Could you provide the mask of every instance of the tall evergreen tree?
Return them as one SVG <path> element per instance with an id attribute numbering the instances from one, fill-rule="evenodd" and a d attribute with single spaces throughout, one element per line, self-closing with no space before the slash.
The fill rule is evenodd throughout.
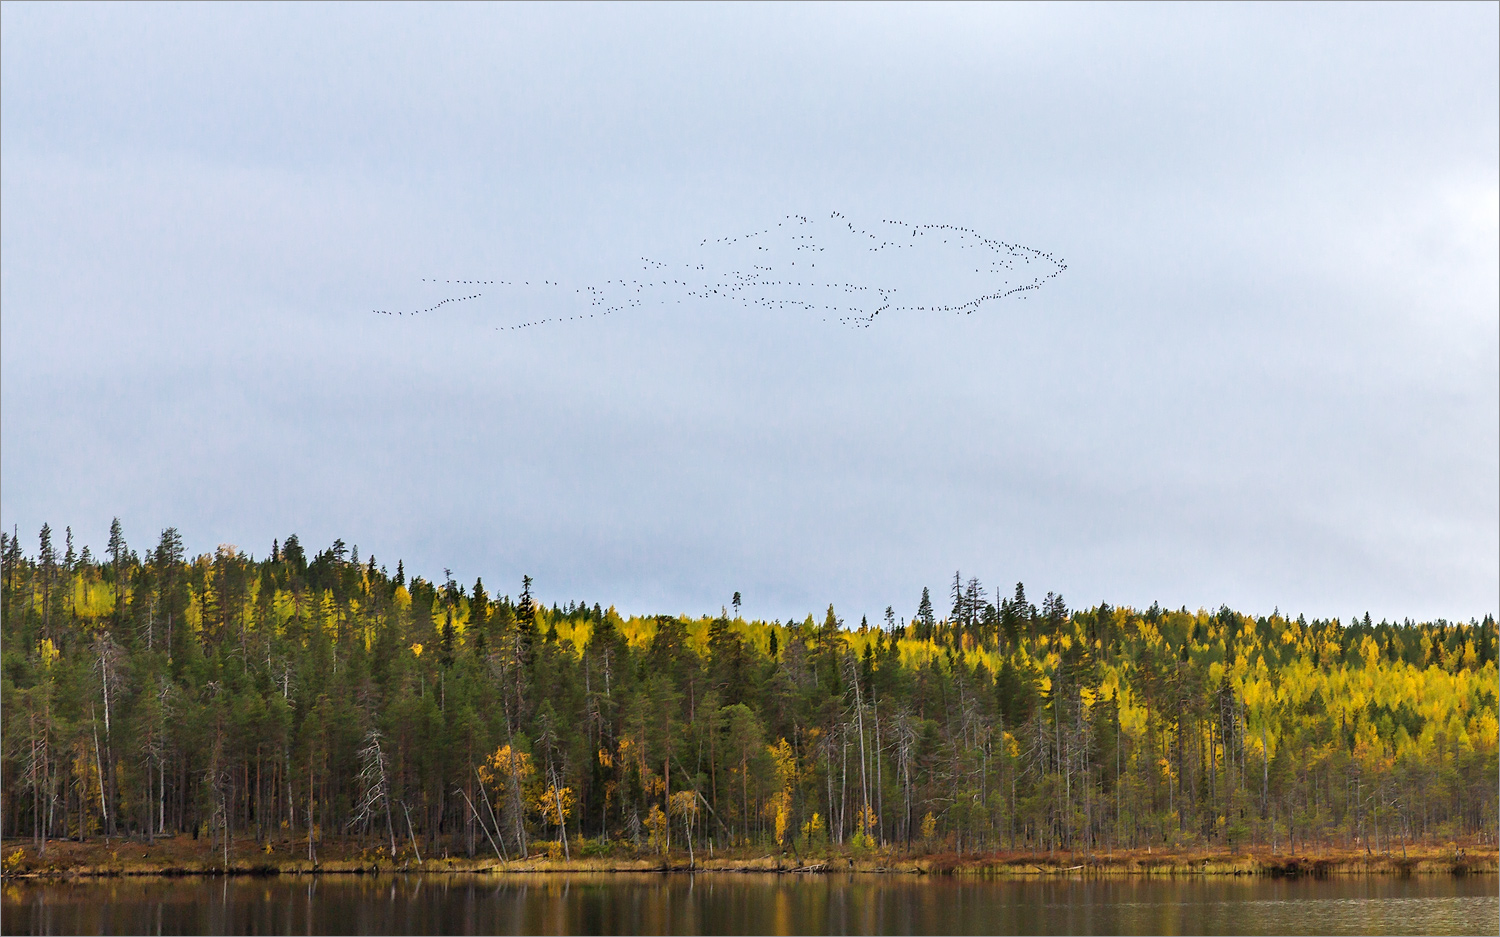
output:
<path id="1" fill-rule="evenodd" d="M 929 640 L 934 636 L 936 622 L 930 595 L 928 588 L 924 586 L 918 606 L 916 618 L 916 632 L 915 637 L 920 640 Z"/>

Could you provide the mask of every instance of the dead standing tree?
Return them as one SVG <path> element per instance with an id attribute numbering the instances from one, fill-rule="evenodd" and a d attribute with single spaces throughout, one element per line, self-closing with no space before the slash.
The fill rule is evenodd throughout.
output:
<path id="1" fill-rule="evenodd" d="M 348 823 L 350 827 L 358 827 L 367 830 L 377 813 L 384 813 L 388 832 L 390 851 L 393 860 L 397 855 L 391 806 L 388 761 L 381 744 L 383 737 L 378 728 L 372 724 L 365 734 L 363 747 L 358 752 L 360 768 L 358 779 L 362 796 Z"/>

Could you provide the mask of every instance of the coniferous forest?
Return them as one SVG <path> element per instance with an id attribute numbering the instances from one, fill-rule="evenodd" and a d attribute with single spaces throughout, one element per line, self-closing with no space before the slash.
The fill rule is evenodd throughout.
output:
<path id="1" fill-rule="evenodd" d="M 102 556 L 44 526 L 33 554 L 11 533 L 3 538 L 3 834 L 9 839 L 194 836 L 216 849 L 237 842 L 309 852 L 334 839 L 397 855 L 585 856 L 620 853 L 947 851 L 1177 847 L 1300 849 L 1323 843 L 1389 852 L 1417 843 L 1494 842 L 1497 824 L 1496 622 L 1318 620 L 1187 609 L 1070 608 L 1058 594 L 1033 602 L 1021 583 L 997 592 L 957 573 L 945 589 L 923 593 L 913 618 L 843 621 L 833 607 L 799 621 L 744 621 L 736 592 L 717 616 L 623 616 L 604 602 L 541 603 L 531 583 L 428 581 L 338 542 L 312 554 L 292 535 L 258 559 L 231 546 L 190 558 L 175 528 L 137 551 L 115 523 Z"/>

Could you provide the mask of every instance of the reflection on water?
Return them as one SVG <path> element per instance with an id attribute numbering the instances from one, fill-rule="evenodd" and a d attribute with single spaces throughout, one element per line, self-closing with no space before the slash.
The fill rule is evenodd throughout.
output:
<path id="1" fill-rule="evenodd" d="M 135 878 L 61 882 L 9 881 L 3 886 L 0 933 L 469 934 L 917 934 L 926 933 L 1023 934 L 1496 933 L 1500 926 L 1496 875 L 1300 880 L 1201 877 L 1103 880 L 992 881 L 943 876 L 875 875 L 809 876 L 715 873 L 694 875 L 600 874 L 434 875 Z"/>

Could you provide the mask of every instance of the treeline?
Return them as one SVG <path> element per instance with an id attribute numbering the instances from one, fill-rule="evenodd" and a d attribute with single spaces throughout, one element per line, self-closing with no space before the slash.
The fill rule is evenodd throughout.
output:
<path id="1" fill-rule="evenodd" d="M 1164 844 L 1303 846 L 1327 842 L 1392 852 L 1414 841 L 1493 840 L 1497 824 L 1496 622 L 1311 621 L 1239 613 L 1111 607 L 1072 610 L 1055 594 L 1034 606 L 1020 584 L 1002 596 L 956 574 L 940 617 L 926 589 L 913 619 L 845 624 L 830 606 L 820 621 L 745 622 L 734 608 L 706 618 L 630 617 L 588 602 L 543 606 L 524 579 L 515 597 L 394 571 L 339 541 L 309 558 L 294 535 L 258 560 L 230 546 L 190 559 L 175 528 L 143 554 L 130 549 L 116 521 L 102 557 L 43 527 L 35 555 L 3 534 L 3 806 L 3 835 L 30 839 L 194 835 L 218 850 L 238 839 L 312 854 L 331 838 L 362 840 L 371 849 L 408 854 L 587 855 L 614 850 L 1106 849 Z"/>

